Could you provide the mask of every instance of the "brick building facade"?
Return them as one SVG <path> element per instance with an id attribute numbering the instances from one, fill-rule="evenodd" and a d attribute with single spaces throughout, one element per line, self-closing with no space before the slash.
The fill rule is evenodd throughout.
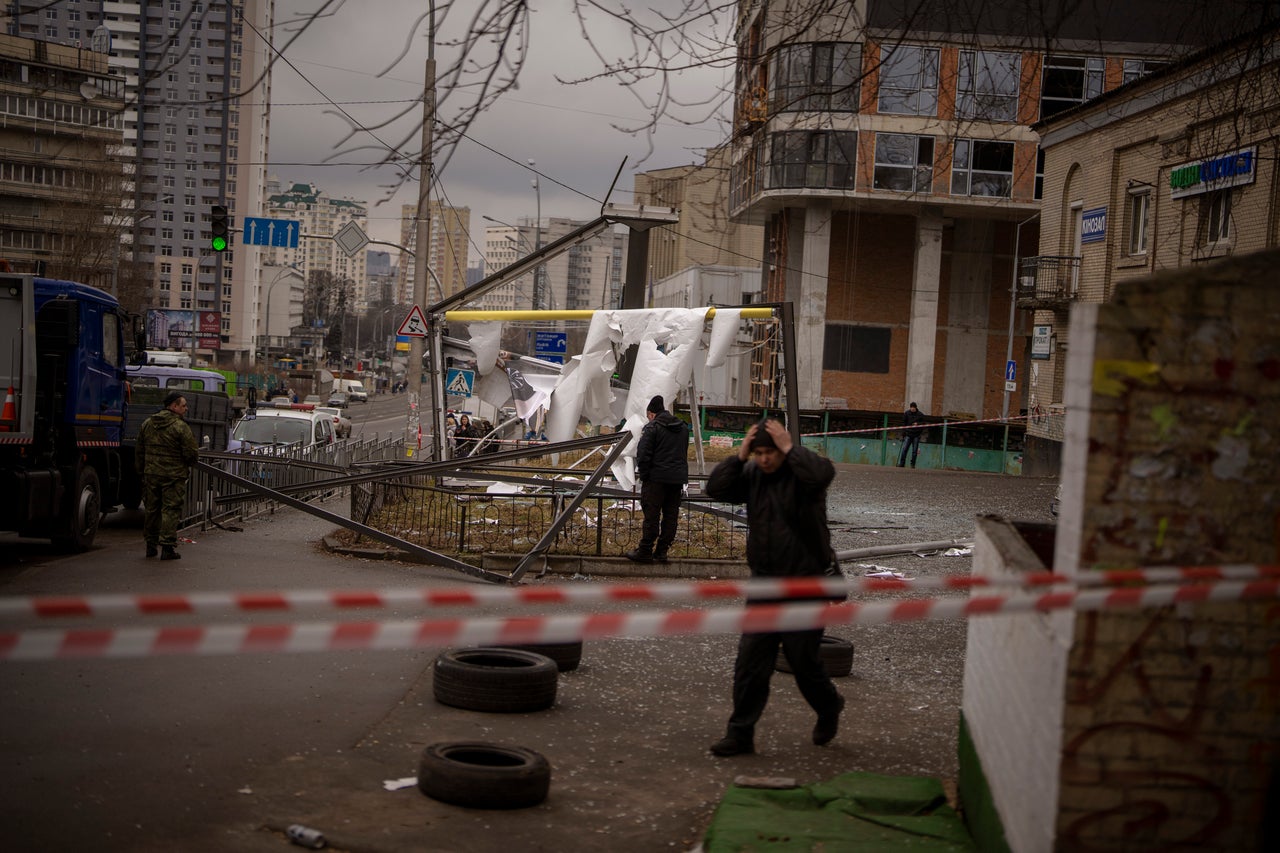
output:
<path id="1" fill-rule="evenodd" d="M 1101 16 L 1079 9 L 1052 21 L 1053 10 L 997 1 L 969 9 L 951 3 L 825 2 L 739 2 L 737 95 L 732 148 L 730 211 L 735 220 L 765 226 L 764 300 L 795 303 L 801 407 L 816 407 L 835 397 L 851 408 L 901 411 L 911 399 L 931 414 L 991 417 L 1026 407 L 1024 383 L 1007 396 L 1005 360 L 1017 361 L 1020 381 L 1029 359 L 1030 314 L 1012 310 L 1016 254 L 1034 254 L 1042 195 L 1036 120 L 1084 102 L 1189 51 L 1184 39 L 1212 37 L 1212 23 L 1175 19 L 1160 4 L 1136 2 L 1125 16 Z M 761 385 L 759 404 L 776 404 Z"/>
<path id="2" fill-rule="evenodd" d="M 1109 301 L 1129 282 L 1158 271 L 1191 265 L 1280 245 L 1280 43 L 1280 29 L 1273 25 L 1206 51 L 1037 125 L 1046 154 L 1040 256 L 1024 260 L 1019 281 L 1018 306 L 1033 310 L 1039 346 L 1033 344 L 1026 469 L 1027 473 L 1056 473 L 1062 439 L 1065 352 L 1069 344 L 1068 313 L 1072 304 Z"/>

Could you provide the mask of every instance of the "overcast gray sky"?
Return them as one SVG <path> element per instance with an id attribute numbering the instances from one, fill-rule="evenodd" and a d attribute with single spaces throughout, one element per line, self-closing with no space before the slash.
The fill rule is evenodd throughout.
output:
<path id="1" fill-rule="evenodd" d="M 722 142 L 724 129 L 713 121 L 694 128 L 674 119 L 663 119 L 650 144 L 643 135 L 620 132 L 614 125 L 639 126 L 645 111 L 618 83 L 608 80 L 573 86 L 559 84 L 554 78 L 581 76 L 599 71 L 599 62 L 580 35 L 568 0 L 534 0 L 528 59 L 518 86 L 472 125 L 470 136 L 499 154 L 465 139 L 439 174 L 439 184 L 451 204 L 471 208 L 473 235 L 482 234 L 484 214 L 511 222 L 535 214 L 536 200 L 524 162 L 532 158 L 545 177 L 540 180 L 542 215 L 589 219 L 598 213 L 599 203 L 554 183 L 551 178 L 597 199 L 602 199 L 625 156 L 628 160 L 611 200 L 630 204 L 635 172 L 701 161 L 701 150 Z M 410 42 L 407 34 L 427 5 L 421 0 L 345 0 L 331 16 L 317 20 L 286 52 L 290 65 L 278 63 L 273 74 L 270 173 L 290 182 L 311 181 L 332 196 L 365 200 L 369 205 L 369 230 L 375 239 L 398 241 L 400 205 L 417 201 L 417 181 L 402 188 L 390 203 L 378 204 L 395 178 L 391 167 L 362 171 L 358 165 L 325 165 L 346 133 L 347 125 L 324 100 L 329 97 L 364 125 L 381 123 L 422 95 L 427 43 L 422 32 Z M 731 70 L 706 68 L 683 73 L 678 81 L 685 99 L 694 100 L 731 85 Z M 277 47 L 298 27 L 288 23 L 323 6 L 322 0 L 277 0 Z M 397 124 L 359 137 L 361 144 L 396 143 L 412 132 L 416 153 L 421 104 Z M 592 28 L 624 51 L 629 43 L 625 31 L 602 22 Z M 338 156 L 336 163 L 356 164 L 375 162 L 377 154 L 368 149 Z M 438 34 L 438 42 L 458 36 L 450 19 Z M 409 44 L 408 54 L 387 73 L 378 77 Z M 443 65 L 446 50 L 437 48 L 437 61 Z M 706 111 L 692 108 L 685 113 L 690 118 Z"/>

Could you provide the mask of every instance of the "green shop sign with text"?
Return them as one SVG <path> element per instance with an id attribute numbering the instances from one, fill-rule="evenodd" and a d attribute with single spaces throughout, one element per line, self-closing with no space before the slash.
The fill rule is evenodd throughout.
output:
<path id="1" fill-rule="evenodd" d="M 1171 170 L 1169 180 L 1171 197 L 1177 199 L 1252 183 L 1256 176 L 1256 146 L 1226 154 L 1177 166 Z"/>

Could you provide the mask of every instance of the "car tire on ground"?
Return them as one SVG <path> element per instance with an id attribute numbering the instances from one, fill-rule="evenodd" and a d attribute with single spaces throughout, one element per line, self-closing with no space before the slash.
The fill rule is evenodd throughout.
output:
<path id="1" fill-rule="evenodd" d="M 550 782 L 550 765 L 545 757 L 531 749 L 481 742 L 446 742 L 430 745 L 422 751 L 418 768 L 417 785 L 422 794 L 442 802 L 471 808 L 510 809 L 530 807 L 543 802 L 548 794 Z"/>
<path id="2" fill-rule="evenodd" d="M 433 689 L 435 700 L 443 704 L 468 710 L 504 713 L 513 713 L 541 710 L 551 707 L 555 702 L 558 679 L 558 669 L 555 661 L 543 655 L 520 649 L 481 647 L 447 651 L 436 658 L 433 668 Z"/>
<path id="3" fill-rule="evenodd" d="M 528 651 L 546 656 L 555 662 L 559 671 L 564 672 L 576 669 L 579 665 L 582 657 L 583 645 L 582 640 L 570 642 L 504 645 L 500 647 Z"/>
<path id="4" fill-rule="evenodd" d="M 826 674 L 830 677 L 845 677 L 851 675 L 853 659 L 853 646 L 851 642 L 842 638 L 824 634 L 820 648 L 820 655 Z M 792 670 L 780 648 L 775 665 L 775 671 L 790 673 Z"/>

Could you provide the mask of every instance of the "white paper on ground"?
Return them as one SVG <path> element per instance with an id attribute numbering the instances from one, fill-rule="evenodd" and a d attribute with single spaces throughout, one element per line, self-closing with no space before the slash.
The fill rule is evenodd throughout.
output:
<path id="1" fill-rule="evenodd" d="M 414 786 L 418 783 L 416 777 L 403 777 L 403 778 L 391 780 L 384 780 L 383 785 L 384 789 L 388 791 L 394 791 Z"/>

